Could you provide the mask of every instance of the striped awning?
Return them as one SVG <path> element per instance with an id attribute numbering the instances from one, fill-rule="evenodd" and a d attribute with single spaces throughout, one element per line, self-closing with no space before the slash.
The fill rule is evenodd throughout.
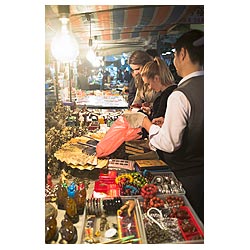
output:
<path id="1" fill-rule="evenodd" d="M 90 37 L 90 33 L 97 51 L 103 53 L 110 48 L 114 49 L 123 47 L 131 49 L 140 47 L 145 48 L 149 45 L 156 42 L 159 37 L 176 32 L 175 28 L 180 25 L 200 24 L 204 23 L 204 5 L 149 5 L 102 5 L 98 6 L 92 5 L 70 5 L 69 10 L 69 14 L 71 30 L 82 48 L 88 46 L 88 41 Z M 46 19 L 46 42 L 48 45 L 60 26 L 58 7 L 57 5 L 46 5 L 45 11 Z M 89 20 L 89 15 L 91 19 Z"/>

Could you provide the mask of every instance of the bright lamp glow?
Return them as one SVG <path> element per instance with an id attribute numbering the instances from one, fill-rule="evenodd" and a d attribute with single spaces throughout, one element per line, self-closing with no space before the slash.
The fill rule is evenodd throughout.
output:
<path id="1" fill-rule="evenodd" d="M 89 48 L 88 52 L 87 53 L 86 57 L 88 60 L 88 61 L 92 63 L 95 59 L 96 57 L 94 52 L 92 48 Z"/>
<path id="2" fill-rule="evenodd" d="M 67 26 L 68 20 L 67 18 L 61 18 L 62 26 L 60 31 L 56 35 L 53 39 L 51 45 L 51 50 L 52 54 L 56 59 L 57 60 L 63 62 L 69 62 L 74 61 L 79 54 L 79 47 L 77 42 L 72 33 L 69 31 Z"/>
<path id="3" fill-rule="evenodd" d="M 87 53 L 86 57 L 89 62 L 95 67 L 100 67 L 101 63 L 99 59 L 95 54 L 94 49 L 93 51 L 92 47 L 90 47 Z"/>

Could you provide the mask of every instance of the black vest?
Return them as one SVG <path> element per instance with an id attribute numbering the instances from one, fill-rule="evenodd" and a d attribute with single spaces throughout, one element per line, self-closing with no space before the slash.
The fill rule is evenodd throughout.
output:
<path id="1" fill-rule="evenodd" d="M 180 148 L 172 153 L 169 153 L 158 150 L 157 151 L 161 159 L 165 161 L 171 169 L 176 175 L 178 177 L 198 174 L 202 174 L 204 171 L 204 76 L 198 76 L 189 79 L 180 86 L 173 91 L 182 91 L 189 101 L 191 106 L 191 113 L 190 117 L 187 122 L 187 126 L 185 129 Z"/>

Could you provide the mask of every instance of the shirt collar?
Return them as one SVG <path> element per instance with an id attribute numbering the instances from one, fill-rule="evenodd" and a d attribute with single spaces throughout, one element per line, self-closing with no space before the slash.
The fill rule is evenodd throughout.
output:
<path id="1" fill-rule="evenodd" d="M 189 74 L 183 78 L 181 80 L 178 84 L 179 87 L 183 82 L 184 82 L 189 79 L 193 77 L 204 75 L 204 71 L 196 71 L 194 72 L 193 72 Z"/>

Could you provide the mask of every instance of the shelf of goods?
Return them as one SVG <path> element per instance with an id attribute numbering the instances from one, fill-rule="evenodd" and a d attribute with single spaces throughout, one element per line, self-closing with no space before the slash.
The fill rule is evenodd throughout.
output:
<path id="1" fill-rule="evenodd" d="M 76 126 L 77 120 L 73 125 L 65 126 L 65 117 L 72 118 L 75 112 L 61 104 L 46 116 L 46 150 L 48 161 L 46 172 L 45 203 L 46 208 L 45 225 L 45 243 L 50 244 L 117 244 L 124 243 L 141 244 L 204 243 L 204 234 L 203 225 L 185 195 L 185 190 L 173 172 L 165 170 L 169 168 L 165 163 L 158 159 L 127 160 L 121 157 L 115 157 L 113 153 L 107 157 L 97 158 L 95 154 L 95 149 L 99 141 L 104 137 L 106 132 L 100 131 L 85 131 L 94 124 L 91 123 L 83 126 Z M 129 151 L 133 156 L 137 156 L 138 150 L 142 155 L 150 153 L 144 142 L 139 144 L 130 142 L 124 145 L 123 152 Z M 79 190 L 80 183 L 85 183 L 86 195 L 82 204 L 81 214 L 76 208 L 80 200 L 68 192 L 69 187 L 74 187 L 73 193 Z M 117 110 L 113 115 L 120 116 Z M 98 115 L 106 118 L 103 113 Z M 76 214 L 70 217 L 71 212 Z"/>
<path id="2" fill-rule="evenodd" d="M 88 185 L 83 214 L 79 214 L 79 220 L 71 225 L 77 234 L 73 242 L 66 242 L 62 240 L 63 234 L 61 229 L 65 223 L 66 213 L 64 209 L 58 209 L 56 197 L 54 197 L 54 202 L 50 201 L 48 204 L 53 204 L 57 212 L 56 222 L 57 232 L 57 237 L 45 243 L 106 244 L 118 244 L 122 243 L 143 244 L 168 244 L 173 243 L 177 244 L 182 243 L 187 244 L 204 243 L 204 232 L 203 225 L 187 199 L 185 195 L 185 191 L 180 183 L 172 172 L 167 172 L 157 173 L 153 171 L 136 172 L 133 166 L 133 161 L 126 161 L 117 159 L 113 159 L 108 162 L 107 166 L 100 171 L 99 178 L 93 181 L 89 181 Z M 75 178 L 72 182 L 78 182 Z"/>

